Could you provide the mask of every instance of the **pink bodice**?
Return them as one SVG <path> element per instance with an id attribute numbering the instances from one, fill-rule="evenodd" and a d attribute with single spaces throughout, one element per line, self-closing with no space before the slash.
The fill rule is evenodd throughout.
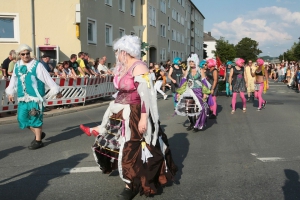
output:
<path id="1" fill-rule="evenodd" d="M 142 61 L 137 61 L 129 68 L 125 75 L 121 77 L 117 84 L 118 84 L 118 89 L 119 91 L 117 96 L 115 100 L 116 103 L 125 104 L 140 104 L 141 102 L 140 96 L 139 95 L 137 91 L 137 88 L 139 84 L 138 82 L 134 82 L 134 78 L 132 74 L 134 67 Z"/>

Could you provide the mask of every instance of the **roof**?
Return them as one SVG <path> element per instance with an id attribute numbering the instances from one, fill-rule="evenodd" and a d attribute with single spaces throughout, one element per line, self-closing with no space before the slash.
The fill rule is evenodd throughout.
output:
<path id="1" fill-rule="evenodd" d="M 216 40 L 212 35 L 211 37 L 211 32 L 205 33 L 204 31 L 204 33 L 203 37 L 204 35 L 203 39 L 204 43 L 206 41 L 216 41 Z"/>

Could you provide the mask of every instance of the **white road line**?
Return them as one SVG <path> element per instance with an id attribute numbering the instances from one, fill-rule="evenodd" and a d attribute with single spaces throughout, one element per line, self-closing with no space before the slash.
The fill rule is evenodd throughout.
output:
<path id="1" fill-rule="evenodd" d="M 101 171 L 99 167 L 80 167 L 76 168 L 63 168 L 60 173 L 80 173 L 95 172 L 99 172 Z"/>
<path id="2" fill-rule="evenodd" d="M 256 158 L 259 160 L 263 162 L 273 162 L 282 161 L 286 161 L 286 159 L 285 158 L 277 157 L 264 157 L 260 158 Z"/>

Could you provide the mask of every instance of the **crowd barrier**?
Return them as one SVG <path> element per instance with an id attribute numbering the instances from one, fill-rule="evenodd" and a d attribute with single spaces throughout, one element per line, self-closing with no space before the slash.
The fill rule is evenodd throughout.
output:
<path id="1" fill-rule="evenodd" d="M 49 95 L 49 89 L 46 85 L 46 93 L 45 97 L 46 101 L 46 106 L 53 106 L 71 104 L 77 103 L 81 103 L 85 104 L 86 101 L 95 99 L 100 98 L 112 96 L 116 91 L 113 82 L 113 76 L 107 76 L 103 77 L 84 77 L 75 79 L 71 78 L 63 79 L 64 78 L 54 77 L 53 80 L 61 87 L 62 98 L 57 99 L 55 95 Z M 0 80 L 0 94 L 1 100 L 0 109 L 0 113 L 12 111 L 17 110 L 18 104 L 17 99 L 15 99 L 15 102 L 9 102 L 6 96 L 5 91 L 6 88 L 9 84 L 9 80 Z"/>

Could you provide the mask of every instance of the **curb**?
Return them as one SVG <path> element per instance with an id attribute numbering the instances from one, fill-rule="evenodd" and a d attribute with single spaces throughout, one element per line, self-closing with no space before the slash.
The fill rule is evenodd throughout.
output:
<path id="1" fill-rule="evenodd" d="M 78 112 L 85 110 L 101 107 L 109 104 L 112 101 L 104 101 L 106 102 L 101 102 L 88 105 L 77 107 L 66 109 L 60 110 L 56 112 L 52 113 L 50 113 L 44 112 L 44 116 L 42 117 L 47 118 L 62 115 Z M 6 117 L 9 118 L 5 120 L 5 118 L 1 119 L 0 117 L 0 126 L 3 125 L 17 123 L 17 116 L 12 116 L 14 117 Z"/>

